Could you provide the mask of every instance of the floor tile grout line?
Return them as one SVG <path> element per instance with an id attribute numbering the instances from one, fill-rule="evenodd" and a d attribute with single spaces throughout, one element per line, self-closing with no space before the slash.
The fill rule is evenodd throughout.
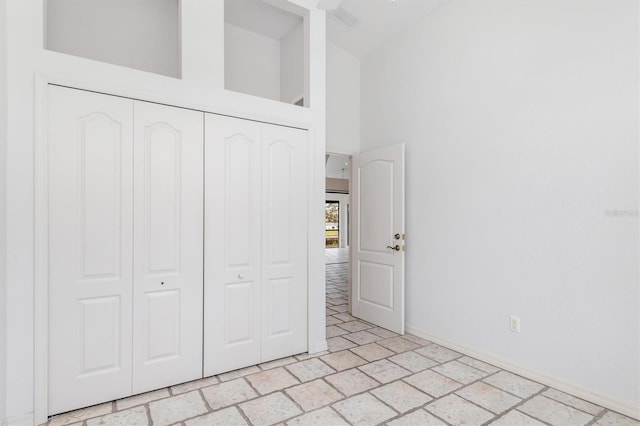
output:
<path id="1" fill-rule="evenodd" d="M 572 397 L 576 399 L 592 405 L 601 409 L 601 411 L 596 415 L 590 413 L 577 407 L 561 401 L 544 394 L 541 394 L 541 396 L 574 409 L 593 417 L 598 417 L 601 413 L 606 411 L 605 408 L 598 405 L 582 399 L 567 393 L 551 387 L 547 387 L 547 391 L 552 389 Z"/>
<path id="2" fill-rule="evenodd" d="M 345 400 L 366 394 L 371 394 L 376 400 L 380 400 L 383 404 L 388 406 L 397 413 L 399 413 L 399 411 L 390 406 L 383 401 L 374 394 L 372 392 L 373 390 L 378 389 L 387 385 L 393 383 L 397 381 L 402 381 L 402 378 L 393 381 L 388 383 L 382 383 L 368 375 L 367 376 L 379 384 L 372 388 L 367 389 L 363 391 L 346 396 Z M 391 421 L 404 415 L 409 412 L 405 412 L 407 413 L 402 413 L 383 422 L 381 424 Z M 428 402 L 408 411 L 414 411 L 424 407 L 432 401 L 428 401 Z M 356 370 L 360 371 L 357 366 L 349 369 L 338 372 L 340 373 L 352 370 Z M 419 389 L 415 389 L 420 392 L 424 394 L 429 397 L 432 398 L 429 394 Z M 332 404 L 335 405 L 341 401 L 337 401 Z"/>
<path id="3" fill-rule="evenodd" d="M 582 413 L 590 416 L 594 418 L 597 417 L 594 415 L 589 413 L 579 409 L 579 408 L 570 405 L 556 400 L 545 395 L 542 393 L 552 388 L 548 386 L 545 386 L 544 389 L 539 392 L 535 395 L 549 400 L 565 406 L 569 408 L 573 409 Z M 530 417 L 535 417 L 535 416 L 525 413 L 526 414 L 532 416 Z M 600 407 L 605 411 L 604 407 Z M 591 421 L 587 423 L 588 425 Z"/>
<path id="4" fill-rule="evenodd" d="M 148 425 L 153 426 L 153 419 L 151 415 L 149 403 L 143 405 L 145 409 L 145 412 L 147 417 Z"/>
<path id="5" fill-rule="evenodd" d="M 479 379 L 471 383 L 463 385 L 463 387 L 457 389 L 451 393 L 457 397 L 475 406 L 491 414 L 492 418 L 483 424 L 485 425 L 497 420 L 502 414 L 512 411 L 521 401 L 522 403 L 522 398 L 518 398 L 520 401 L 516 404 L 503 411 L 502 413 L 496 413 L 491 410 L 487 407 L 484 407 L 478 403 L 472 401 L 457 393 L 459 391 L 478 382 L 482 382 L 482 379 Z M 495 389 L 502 390 L 497 388 Z"/>
<path id="6" fill-rule="evenodd" d="M 385 401 L 375 395 L 372 391 L 376 389 L 378 389 L 387 385 L 394 382 L 389 382 L 391 383 L 383 384 L 382 386 L 370 389 L 366 392 L 370 395 L 392 410 L 393 412 L 397 413 L 397 415 L 391 418 L 394 418 L 398 416 L 403 414 L 398 410 L 393 407 Z"/>
<path id="7" fill-rule="evenodd" d="M 595 418 L 584 426 L 589 426 L 596 425 L 604 416 L 609 410 L 608 410 L 603 407 L 601 408 L 603 408 L 601 412 L 596 416 L 593 417 Z"/>
<path id="8" fill-rule="evenodd" d="M 424 404 L 422 407 L 424 409 L 430 414 L 441 420 L 450 426 L 451 424 L 443 419 L 439 416 L 432 412 L 427 409 L 428 406 L 448 396 L 454 395 L 472 404 L 481 409 L 490 413 L 493 417 L 488 421 L 494 421 L 496 418 L 495 414 L 489 410 L 463 398 L 455 393 L 459 390 L 471 385 L 482 380 L 483 379 L 479 379 L 468 384 L 464 384 L 449 377 L 445 375 L 441 375 L 443 376 L 461 385 L 461 386 L 447 393 L 437 397 L 424 391 L 422 391 L 433 398 L 433 399 Z M 437 374 L 441 374 L 439 373 L 436 371 Z M 407 383 L 410 385 L 412 383 Z M 439 365 L 443 365 L 443 363 Z"/>
<path id="9" fill-rule="evenodd" d="M 492 387 L 500 390 L 510 395 L 520 399 L 526 399 L 506 389 L 501 388 L 489 382 L 487 382 L 484 380 L 496 375 L 500 373 L 508 373 L 514 375 L 516 374 L 509 371 L 502 369 L 494 373 L 488 375 L 479 380 L 488 385 Z M 518 378 L 543 386 L 543 390 L 546 386 L 542 384 L 525 378 L 521 376 L 516 375 Z M 537 392 L 532 395 L 537 395 L 540 391 Z M 529 397 L 525 398 L 528 399 Z"/>
<path id="10" fill-rule="evenodd" d="M 292 386 L 291 388 L 288 388 L 282 391 L 286 398 L 288 398 L 294 405 L 300 409 L 302 415 L 310 411 L 306 411 L 295 399 L 292 395 L 287 392 L 287 390 L 291 389 L 296 386 Z M 299 416 L 297 415 L 286 419 L 289 420 L 292 418 Z M 317 409 L 324 407 L 323 405 L 322 407 L 318 407 Z M 316 409 L 312 410 L 311 411 L 316 411 L 314 410 Z M 327 405 L 331 404 L 329 403 L 330 404 L 325 404 Z"/>
<path id="11" fill-rule="evenodd" d="M 341 395 L 344 397 L 342 399 L 350 398 L 347 395 L 326 379 L 327 376 L 325 376 L 321 378 L 326 384 L 332 388 Z"/>
<path id="12" fill-rule="evenodd" d="M 374 377 L 369 373 L 368 373 L 360 368 L 366 365 L 371 364 L 371 362 L 368 363 L 357 367 L 356 368 L 364 374 L 373 379 L 381 383 L 382 387 L 388 384 L 402 379 L 409 376 L 414 375 L 411 372 L 399 366 L 399 368 L 400 368 L 408 372 L 409 374 L 394 379 L 390 382 L 384 383 L 386 382 L 382 382 Z M 377 360 L 379 361 L 375 361 L 375 362 L 384 361 L 382 360 Z"/>
<path id="13" fill-rule="evenodd" d="M 493 420 L 495 421 L 500 418 L 503 417 L 509 413 L 514 411 L 518 411 L 520 413 L 535 419 L 546 425 L 554 426 L 543 420 L 517 409 L 527 402 L 533 399 L 549 388 L 549 387 L 543 385 L 543 388 L 536 392 L 525 398 L 519 397 L 522 400 L 501 414 Z M 508 393 L 512 395 L 514 394 Z"/>
<path id="14" fill-rule="evenodd" d="M 543 392 L 548 387 L 544 387 L 537 392 L 526 398 L 521 397 L 484 381 L 485 379 L 507 370 L 499 370 L 499 371 L 489 374 L 466 384 L 460 382 L 436 371 L 435 372 L 444 376 L 462 385 L 462 386 L 448 393 L 436 398 L 434 397 L 433 401 L 428 402 L 425 406 L 429 405 L 434 402 L 445 397 L 453 394 L 467 402 L 492 414 L 493 415 L 492 419 L 485 423 L 496 421 L 499 416 L 514 410 L 526 400 L 529 400 Z M 457 392 L 479 382 L 481 382 L 498 390 L 506 393 L 520 400 L 519 402 L 503 412 L 502 414 L 496 414 L 489 409 L 474 402 L 457 393 Z"/>
<path id="15" fill-rule="evenodd" d="M 483 379 L 492 375 L 487 373 L 487 375 L 466 384 L 458 381 L 450 377 L 435 371 L 434 372 L 443 376 L 461 385 L 461 386 L 449 392 L 436 397 L 436 396 L 417 388 L 419 390 L 433 398 L 432 400 L 424 404 L 423 408 L 433 415 L 444 421 L 434 413 L 429 411 L 426 407 L 448 396 L 454 395 L 492 415 L 491 419 L 484 423 L 485 424 L 497 420 L 496 414 L 487 408 L 468 400 L 455 392 L 482 381 Z M 457 358 L 438 365 L 442 365 L 456 360 Z M 404 382 L 414 387 L 411 383 L 406 382 L 403 377 Z M 512 407 L 505 411 L 506 412 L 510 411 L 514 408 Z M 433 367 L 423 371 L 431 370 L 437 366 Z M 516 398 L 520 399 L 522 398 L 518 397 Z M 496 374 L 499 372 L 493 373 Z"/>
<path id="16" fill-rule="evenodd" d="M 341 418 L 342 418 L 347 424 L 352 425 L 354 424 L 348 420 L 342 413 L 332 406 L 336 404 L 335 403 L 328 407 L 331 409 Z M 336 401 L 336 403 L 338 402 L 340 401 Z"/>
<path id="17" fill-rule="evenodd" d="M 239 402 L 232 406 L 240 413 L 241 417 L 245 420 L 248 425 L 253 426 L 253 423 L 242 409 Z"/>
<path id="18" fill-rule="evenodd" d="M 200 396 L 203 400 L 205 404 L 205 406 L 208 410 L 208 413 L 210 413 L 214 411 L 205 395 L 201 388 L 197 389 L 197 390 Z"/>
<path id="19" fill-rule="evenodd" d="M 248 376 L 241 377 L 256 394 L 257 395 L 255 398 L 251 398 L 244 401 L 242 402 L 245 402 L 265 396 L 269 395 L 271 393 L 275 392 L 275 391 L 265 394 L 260 393 L 254 386 L 248 378 L 249 374 Z M 256 373 L 254 374 L 258 374 L 260 373 Z"/>

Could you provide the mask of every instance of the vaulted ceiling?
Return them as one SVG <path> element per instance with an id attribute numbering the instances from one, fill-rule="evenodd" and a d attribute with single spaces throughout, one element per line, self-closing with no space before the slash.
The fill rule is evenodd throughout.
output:
<path id="1" fill-rule="evenodd" d="M 333 17 L 333 11 L 327 11 L 327 35 L 329 40 L 356 56 L 361 58 L 406 28 L 417 22 L 423 17 L 435 10 L 447 0 L 332 0 L 331 4 L 338 5 L 356 18 L 358 22 L 353 28 L 347 28 Z M 280 39 L 285 35 L 300 21 L 300 17 L 271 5 L 274 1 L 252 0 L 225 0 L 225 17 L 226 21 L 243 28 L 260 33 L 271 38 Z M 307 0 L 316 4 L 318 0 Z"/>
<path id="2" fill-rule="evenodd" d="M 331 12 L 328 12 L 327 27 L 328 39 L 354 55 L 361 58 L 384 43 L 389 39 L 413 24 L 442 5 L 446 0 L 345 0 L 341 2 L 341 7 L 357 18 L 360 22 L 350 30 L 331 16 Z"/>

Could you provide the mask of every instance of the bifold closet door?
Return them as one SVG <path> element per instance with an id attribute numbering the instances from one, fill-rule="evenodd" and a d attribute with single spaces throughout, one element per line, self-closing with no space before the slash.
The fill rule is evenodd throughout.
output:
<path id="1" fill-rule="evenodd" d="M 134 394 L 192 380 L 202 377 L 203 271 L 203 150 L 204 114 L 200 112 L 136 101 L 134 105 L 135 118 L 134 129 L 134 206 L 133 325 L 133 390 Z"/>
<path id="2" fill-rule="evenodd" d="M 261 317 L 261 248 L 260 244 L 261 228 L 261 136 L 260 123 L 217 115 L 205 114 L 205 213 L 206 217 L 205 234 L 205 268 L 204 375 L 208 376 L 255 364 L 260 363 Z"/>
<path id="3" fill-rule="evenodd" d="M 206 115 L 205 166 L 205 299 L 204 360 L 205 376 L 211 375 L 307 351 L 307 205 L 308 201 L 307 172 L 307 131 L 214 115 Z"/>
<path id="4" fill-rule="evenodd" d="M 48 147 L 49 153 L 49 414 L 54 414 L 202 377 L 203 183 L 203 113 L 76 90 L 52 86 L 50 90 Z"/>
<path id="5" fill-rule="evenodd" d="M 58 87 L 49 86 L 48 158 L 49 298 L 49 415 L 130 395 L 132 386 L 132 322 L 133 150 L 133 101 L 120 98 Z"/>
<path id="6" fill-rule="evenodd" d="M 308 163 L 308 131 L 269 124 L 262 124 L 262 256 L 262 362 L 307 351 L 307 313 L 308 269 L 307 265 L 308 181 L 307 177 Z"/>

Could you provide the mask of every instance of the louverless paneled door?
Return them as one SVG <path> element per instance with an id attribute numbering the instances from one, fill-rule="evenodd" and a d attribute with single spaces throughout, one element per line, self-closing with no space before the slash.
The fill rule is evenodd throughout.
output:
<path id="1" fill-rule="evenodd" d="M 137 394 L 202 377 L 203 279 L 203 113 L 184 109 L 137 101 L 134 104 L 134 178 L 133 353 L 133 393 Z"/>
<path id="2" fill-rule="evenodd" d="M 204 371 L 207 376 L 306 351 L 307 347 L 307 153 L 307 131 L 234 118 L 206 114 L 205 119 L 205 284 Z"/>
<path id="3" fill-rule="evenodd" d="M 133 224 L 133 101 L 56 87 L 49 89 L 49 225 L 49 415 L 125 396 L 131 393 L 132 378 Z"/>
<path id="4" fill-rule="evenodd" d="M 49 221 L 49 414 L 54 414 L 201 377 L 202 371 L 202 192 L 203 113 L 70 89 L 50 86 L 48 145 Z"/>

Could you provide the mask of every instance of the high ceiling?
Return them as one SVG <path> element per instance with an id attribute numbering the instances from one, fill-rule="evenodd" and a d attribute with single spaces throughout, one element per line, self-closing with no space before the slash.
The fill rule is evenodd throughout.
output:
<path id="1" fill-rule="evenodd" d="M 350 179 L 350 160 L 349 156 L 332 154 L 327 154 L 326 162 L 326 177 L 333 178 Z"/>
<path id="2" fill-rule="evenodd" d="M 413 24 L 443 4 L 447 0 L 343 0 L 340 6 L 359 20 L 357 25 L 351 29 L 346 28 L 332 17 L 329 11 L 327 18 L 327 27 L 328 39 L 332 42 L 360 58 L 381 45 L 387 40 Z M 262 0 L 225 0 L 225 21 L 234 25 L 260 33 L 271 38 L 279 40 L 300 22 L 300 17 L 266 3 Z M 318 0 L 309 0 L 316 4 Z M 272 0 L 265 1 L 274 3 Z"/>
<path id="3" fill-rule="evenodd" d="M 406 28 L 417 22 L 422 18 L 432 12 L 447 0 L 344 0 L 340 6 L 357 18 L 359 22 L 351 31 L 328 15 L 327 20 L 327 31 L 329 40 L 356 56 L 361 58 Z"/>
<path id="4" fill-rule="evenodd" d="M 225 0 L 225 22 L 229 23 L 244 29 L 255 32 L 276 40 L 279 40 L 291 31 L 302 19 L 301 17 L 266 3 L 261 0 Z"/>

